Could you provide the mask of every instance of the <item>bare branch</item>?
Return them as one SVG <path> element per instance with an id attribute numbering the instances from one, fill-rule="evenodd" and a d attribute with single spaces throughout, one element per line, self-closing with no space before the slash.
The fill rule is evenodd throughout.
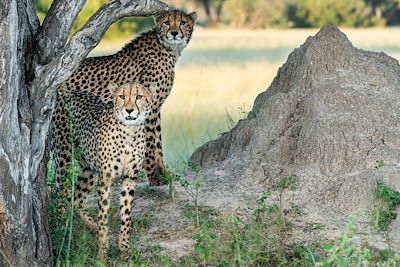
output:
<path id="1" fill-rule="evenodd" d="M 48 64 L 55 56 L 59 55 L 61 49 L 64 47 L 73 24 L 78 14 L 85 4 L 86 0 L 64 1 L 66 0 L 55 0 L 52 4 L 46 16 L 40 33 L 37 38 L 38 50 L 38 62 L 42 65 Z"/>
<path id="2" fill-rule="evenodd" d="M 82 29 L 73 36 L 67 45 L 63 53 L 59 56 L 55 58 L 48 64 L 44 66 L 37 65 L 35 75 L 35 79 L 32 84 L 31 93 L 31 104 L 33 117 L 31 143 L 33 153 L 30 172 L 32 177 L 36 177 L 36 171 L 44 152 L 45 136 L 40 133 L 48 132 L 49 124 L 49 120 L 54 104 L 55 94 L 59 85 L 66 80 L 73 73 L 88 54 L 99 42 L 101 38 L 110 25 L 119 19 L 128 16 L 147 16 L 156 14 L 163 11 L 168 10 L 168 5 L 158 0 L 112 0 L 99 9 L 89 20 Z"/>

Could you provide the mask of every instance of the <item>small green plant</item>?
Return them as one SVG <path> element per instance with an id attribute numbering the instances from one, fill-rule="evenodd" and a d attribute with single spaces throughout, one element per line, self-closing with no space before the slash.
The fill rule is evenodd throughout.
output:
<path id="1" fill-rule="evenodd" d="M 192 200 L 196 211 L 196 223 L 197 227 L 200 227 L 199 214 L 198 198 L 199 194 L 199 190 L 201 186 L 202 181 L 201 178 L 198 177 L 191 181 L 183 180 L 180 181 L 182 186 L 185 190 Z"/>
<path id="2" fill-rule="evenodd" d="M 280 180 L 280 182 L 274 187 L 276 191 L 277 190 L 280 195 L 286 190 L 293 191 L 297 190 L 299 185 L 299 178 L 295 175 L 291 175 L 286 177 Z"/>
<path id="3" fill-rule="evenodd" d="M 257 204 L 258 206 L 255 211 L 255 215 L 257 220 L 259 220 L 261 215 L 267 215 L 269 219 L 275 217 L 275 213 L 279 213 L 278 222 L 283 225 L 281 227 L 286 228 L 286 221 L 284 208 L 283 203 L 283 195 L 285 191 L 292 191 L 297 190 L 299 184 L 299 180 L 297 176 L 293 175 L 284 178 L 275 186 L 273 188 L 278 199 L 278 204 L 271 204 L 267 205 L 266 201 L 270 198 L 271 194 L 270 192 L 265 192 L 261 197 L 257 199 Z M 291 210 L 300 216 L 304 214 L 304 212 L 300 206 L 291 203 Z"/>
<path id="4" fill-rule="evenodd" d="M 195 241 L 195 249 L 196 253 L 200 259 L 203 263 L 203 266 L 207 266 L 207 262 L 210 260 L 213 253 L 216 247 L 216 241 L 217 237 L 215 233 L 209 231 L 209 229 L 206 225 L 202 225 L 201 231 L 200 231 L 193 236 L 193 240 Z"/>
<path id="5" fill-rule="evenodd" d="M 350 220 L 346 227 L 345 231 L 335 240 L 333 244 L 327 244 L 322 247 L 326 251 L 326 256 L 317 263 L 317 266 L 327 267 L 334 266 L 344 267 L 349 266 L 368 266 L 371 259 L 371 254 L 369 249 L 357 247 L 354 243 L 353 235 L 354 235 L 356 229 L 355 225 L 354 220 Z"/>
<path id="6" fill-rule="evenodd" d="M 172 201 L 174 202 L 175 198 L 175 193 L 176 191 L 174 187 L 174 182 L 179 182 L 181 185 L 193 200 L 196 207 L 197 205 L 198 192 L 201 185 L 201 180 L 198 176 L 200 169 L 198 165 L 191 162 L 189 162 L 184 164 L 182 168 L 175 173 L 171 168 L 165 168 L 162 173 L 161 177 L 161 181 L 167 184 L 169 189 L 169 194 Z M 196 177 L 194 180 L 190 181 L 183 179 L 182 177 L 188 175 L 188 170 L 189 170 L 195 173 Z"/>
<path id="7" fill-rule="evenodd" d="M 232 242 L 231 242 L 230 246 L 234 256 L 234 262 L 239 266 L 243 266 L 242 255 L 241 256 L 243 249 L 243 244 L 245 241 L 242 229 L 242 227 L 244 224 L 243 220 L 238 216 L 234 213 L 229 217 L 232 226 L 231 229 Z"/>
<path id="8" fill-rule="evenodd" d="M 375 163 L 375 168 L 378 169 L 383 168 L 381 167 L 385 166 L 384 160 L 376 160 Z"/>
<path id="9" fill-rule="evenodd" d="M 181 185 L 192 200 L 194 206 L 196 211 L 196 224 L 198 228 L 200 227 L 199 212 L 198 200 L 200 188 L 202 184 L 202 180 L 198 175 L 200 171 L 200 169 L 198 165 L 193 163 L 188 163 L 188 165 L 195 174 L 195 178 L 194 179 L 190 181 L 183 179 L 179 180 Z"/>
<path id="10" fill-rule="evenodd" d="M 284 177 L 274 188 L 276 191 L 278 195 L 279 207 L 280 221 L 284 227 L 282 228 L 286 228 L 286 220 L 283 205 L 283 193 L 286 191 L 294 191 L 298 189 L 299 183 L 299 178 L 295 175 L 289 175 L 291 176 Z"/>
<path id="11" fill-rule="evenodd" d="M 165 168 L 162 173 L 161 177 L 161 181 L 167 184 L 168 186 L 169 191 L 169 195 L 173 203 L 175 200 L 175 193 L 174 182 L 176 181 L 180 181 L 181 179 L 181 177 L 173 172 L 171 169 L 167 168 Z"/>
<path id="12" fill-rule="evenodd" d="M 257 203 L 258 207 L 256 208 L 254 213 L 255 213 L 256 220 L 259 221 L 265 218 L 266 216 L 269 220 L 270 219 L 276 216 L 275 215 L 279 210 L 279 206 L 276 204 L 272 204 L 266 205 L 266 201 L 270 198 L 271 194 L 270 192 L 264 192 L 262 196 L 261 197 L 257 199 Z"/>
<path id="13" fill-rule="evenodd" d="M 210 229 L 212 228 L 216 228 L 220 226 L 220 220 L 218 219 L 219 213 L 215 210 L 211 208 L 203 206 L 202 206 L 198 208 L 199 225 L 200 224 L 201 226 L 205 226 Z M 187 218 L 192 219 L 197 225 L 197 213 L 195 207 L 189 204 L 187 204 L 184 210 L 184 214 Z"/>
<path id="14" fill-rule="evenodd" d="M 396 208 L 400 203 L 400 193 L 386 186 L 382 180 L 378 180 L 377 183 L 376 194 L 377 198 L 381 200 L 383 205 L 378 208 L 375 215 L 375 223 L 380 231 L 387 231 L 389 225 L 392 220 L 396 219 L 397 215 Z"/>
<path id="15" fill-rule="evenodd" d="M 196 217 L 196 223 L 198 226 L 196 232 L 192 238 L 195 242 L 194 248 L 197 256 L 200 260 L 203 266 L 207 266 L 212 257 L 217 245 L 217 236 L 212 229 L 218 229 L 221 223 L 214 218 L 219 214 L 215 210 L 205 207 L 201 207 L 194 211 L 193 206 L 188 205 L 184 213 L 186 217 L 191 218 Z M 194 264 L 185 264 L 184 266 L 194 266 Z"/>

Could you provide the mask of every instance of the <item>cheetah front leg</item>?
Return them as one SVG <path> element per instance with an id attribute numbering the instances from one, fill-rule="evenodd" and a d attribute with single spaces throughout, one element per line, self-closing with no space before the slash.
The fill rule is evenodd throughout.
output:
<path id="1" fill-rule="evenodd" d="M 108 221 L 108 213 L 110 205 L 110 198 L 111 176 L 111 172 L 102 171 L 100 174 L 100 178 L 101 180 L 98 189 L 99 200 L 98 201 L 99 208 L 98 217 L 99 218 L 98 223 L 99 244 L 98 253 L 98 258 L 106 262 L 107 256 L 109 242 L 108 237 L 109 232 Z"/>
<path id="2" fill-rule="evenodd" d="M 131 213 L 132 215 L 133 206 L 134 192 L 136 184 L 135 179 L 136 176 L 132 177 L 126 177 L 123 181 L 121 192 L 120 201 L 120 214 L 121 224 L 119 236 L 119 247 L 121 254 L 121 258 L 126 261 L 130 256 L 130 237 L 132 228 Z M 137 173 L 137 170 L 134 171 Z"/>
<path id="3" fill-rule="evenodd" d="M 153 113 L 149 115 L 146 121 L 146 146 L 145 159 L 143 165 L 148 177 L 151 186 L 158 186 L 162 184 L 160 180 L 161 174 L 164 169 L 163 154 L 162 150 L 161 133 L 161 123 L 160 112 L 159 110 L 155 111 L 153 109 Z"/>

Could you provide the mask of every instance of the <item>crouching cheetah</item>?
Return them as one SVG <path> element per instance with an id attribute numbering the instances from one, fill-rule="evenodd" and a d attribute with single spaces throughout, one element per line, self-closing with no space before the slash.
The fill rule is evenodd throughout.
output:
<path id="1" fill-rule="evenodd" d="M 146 149 L 145 120 L 150 112 L 152 105 L 152 96 L 150 90 L 137 83 L 131 83 L 120 86 L 110 83 L 107 87 L 113 100 L 113 104 L 106 104 L 90 93 L 64 87 L 61 89 L 60 100 L 70 108 L 71 113 L 73 142 L 82 148 L 81 173 L 76 184 L 75 195 L 78 206 L 78 214 L 92 231 L 99 233 L 99 258 L 106 259 L 108 247 L 108 212 L 110 204 L 110 185 L 118 179 L 122 179 L 122 186 L 120 200 L 120 210 L 121 224 L 119 236 L 119 246 L 122 256 L 126 258 L 129 254 L 130 247 L 129 240 L 131 229 L 131 215 L 135 183 L 138 173 L 141 168 Z M 82 209 L 88 193 L 93 189 L 95 183 L 93 174 L 99 175 L 98 186 L 99 203 L 98 224 Z"/>
<path id="2" fill-rule="evenodd" d="M 151 111 L 145 123 L 146 137 L 146 151 L 143 165 L 151 185 L 159 185 L 160 173 L 164 167 L 161 138 L 161 125 L 160 110 L 162 105 L 172 89 L 174 77 L 174 68 L 182 51 L 190 41 L 197 16 L 195 12 L 188 14 L 178 10 L 171 10 L 155 16 L 155 27 L 143 33 L 117 53 L 109 56 L 87 58 L 69 79 L 66 83 L 67 87 L 90 92 L 99 97 L 102 101 L 107 102 L 112 101 L 112 96 L 109 91 L 104 89 L 110 83 L 124 84 L 130 82 L 138 82 L 151 89 L 154 100 Z M 66 139 L 68 134 L 66 109 L 61 107 L 54 112 L 53 119 L 53 138 L 57 141 Z M 70 169 L 71 157 L 69 145 L 64 145 L 60 155 L 55 156 L 55 163 L 63 167 L 56 173 L 56 177 L 66 177 Z"/>

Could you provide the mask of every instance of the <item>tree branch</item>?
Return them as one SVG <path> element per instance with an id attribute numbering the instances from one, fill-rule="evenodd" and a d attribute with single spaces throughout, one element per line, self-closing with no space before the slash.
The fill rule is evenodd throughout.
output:
<path id="1" fill-rule="evenodd" d="M 110 25 L 117 20 L 127 16 L 146 16 L 153 15 L 168 9 L 168 5 L 158 0 L 112 0 L 99 9 L 89 20 L 71 39 L 67 45 L 63 53 L 55 58 L 48 64 L 44 66 L 38 65 L 35 72 L 35 79 L 32 84 L 31 93 L 31 103 L 33 118 L 31 143 L 33 152 L 31 166 L 31 170 L 32 177 L 36 177 L 36 173 L 38 165 L 43 156 L 46 134 L 48 131 L 51 113 L 54 106 L 54 101 L 58 86 L 68 78 L 73 73 L 88 54 L 99 42 L 101 38 Z"/>
<path id="2" fill-rule="evenodd" d="M 55 0 L 47 13 L 40 33 L 37 38 L 38 49 L 37 50 L 39 64 L 44 65 L 49 63 L 54 57 L 58 55 L 65 44 L 74 22 L 77 16 L 85 4 L 86 0 L 77 0 L 71 1 L 59 0 Z"/>

